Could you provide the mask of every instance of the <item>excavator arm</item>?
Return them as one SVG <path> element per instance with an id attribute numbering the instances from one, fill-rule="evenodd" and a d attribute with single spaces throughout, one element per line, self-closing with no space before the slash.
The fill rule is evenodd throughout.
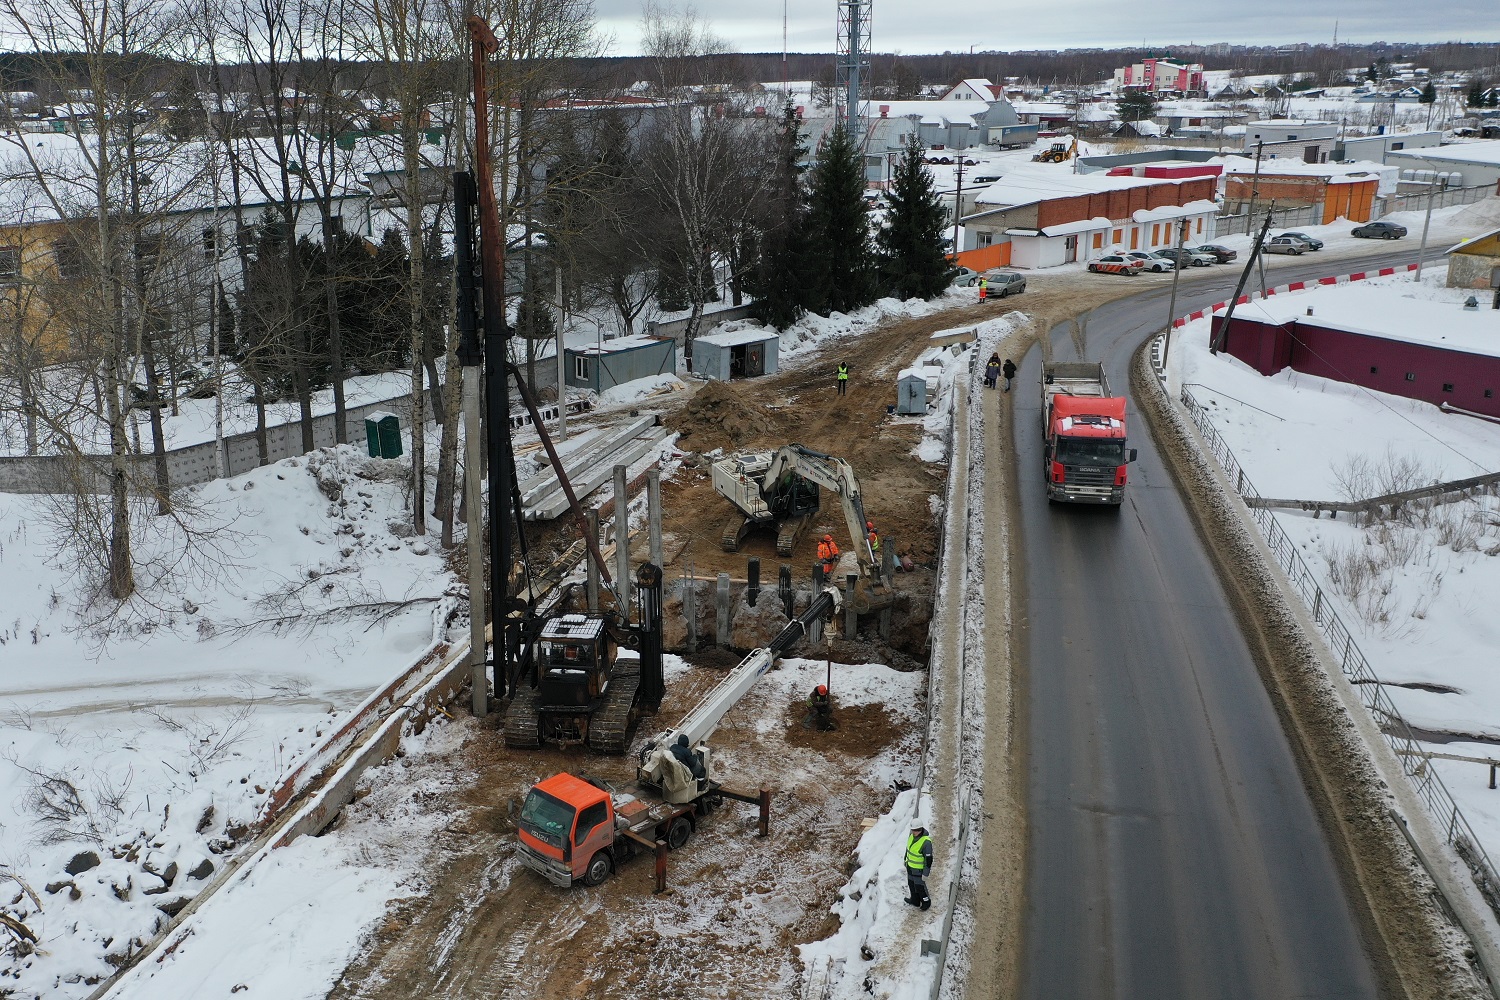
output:
<path id="1" fill-rule="evenodd" d="M 877 574 L 865 527 L 867 520 L 863 506 L 861 490 L 852 467 L 846 460 L 792 444 L 780 448 L 773 457 L 765 477 L 767 487 L 779 483 L 786 475 L 794 473 L 837 495 L 841 503 L 855 554 L 863 577 L 874 580 Z"/>

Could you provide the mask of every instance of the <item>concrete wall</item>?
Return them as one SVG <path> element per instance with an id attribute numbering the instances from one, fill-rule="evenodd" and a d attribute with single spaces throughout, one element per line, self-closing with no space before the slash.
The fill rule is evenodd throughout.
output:
<path id="1" fill-rule="evenodd" d="M 1500 271 L 1500 253 L 1489 255 L 1466 253 L 1454 253 L 1448 255 L 1448 287 L 1488 290 L 1492 288 L 1493 275 Z"/>
<path id="2" fill-rule="evenodd" d="M 0 492 L 23 493 L 46 493 L 69 489 L 66 460 L 51 456 L 30 457 L 0 457 Z M 219 479 L 213 441 L 168 451 L 169 480 L 175 488 Z M 382 411 L 398 415 L 404 429 L 410 424 L 410 395 L 348 407 L 346 424 L 348 440 L 354 447 L 363 448 L 366 439 L 364 421 L 370 413 Z M 225 448 L 230 475 L 240 475 L 260 465 L 254 431 L 226 437 Z M 271 463 L 303 454 L 300 422 L 267 428 L 268 459 Z M 335 415 L 330 413 L 313 418 L 313 445 L 320 448 L 335 445 Z M 132 456 L 132 481 L 145 488 L 154 481 L 154 460 L 148 455 Z M 95 480 L 92 488 L 103 492 L 109 463 L 108 456 L 100 456 L 88 462 Z"/>

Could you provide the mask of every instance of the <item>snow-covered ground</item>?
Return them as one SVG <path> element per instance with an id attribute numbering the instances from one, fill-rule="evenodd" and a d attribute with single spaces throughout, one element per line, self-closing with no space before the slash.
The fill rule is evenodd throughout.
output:
<path id="1" fill-rule="evenodd" d="M 1299 548 L 1408 724 L 1433 733 L 1432 751 L 1484 758 L 1500 757 L 1500 681 L 1491 664 L 1500 629 L 1488 611 L 1500 598 L 1500 498 L 1481 496 L 1452 503 L 1410 505 L 1403 516 L 1363 526 L 1344 514 L 1335 519 L 1279 510 L 1275 519 Z M 1286 370 L 1266 378 L 1227 354 L 1210 355 L 1206 318 L 1177 329 L 1172 352 L 1171 385 L 1188 385 L 1261 495 L 1310 500 L 1349 500 L 1500 471 L 1500 426 L 1470 417 L 1444 413 L 1431 405 Z M 1488 768 L 1472 762 L 1432 761 L 1493 859 L 1500 856 L 1500 800 L 1488 787 Z M 1414 298 L 1440 301 L 1457 311 L 1470 291 L 1444 288 L 1445 268 L 1426 270 L 1419 285 L 1407 274 L 1369 281 L 1370 288 L 1393 287 Z M 1317 296 L 1334 293 L 1315 290 L 1290 294 L 1287 300 L 1316 307 Z M 1336 290 L 1347 297 L 1357 285 Z"/>
<path id="2" fill-rule="evenodd" d="M 346 445 L 186 491 L 201 508 L 182 519 L 208 534 L 196 564 L 177 559 L 183 535 L 160 527 L 168 518 L 137 518 L 136 553 L 152 570 L 142 573 L 142 593 L 115 615 L 86 604 L 91 581 L 56 525 L 56 512 L 45 497 L 0 496 L 0 754 L 0 885 L 15 874 L 35 889 L 41 907 L 10 887 L 0 890 L 0 908 L 40 935 L 36 954 L 0 958 L 0 972 L 16 996 L 82 996 L 166 919 L 165 913 L 200 890 L 248 834 L 277 779 L 295 767 L 361 701 L 420 657 L 442 636 L 453 583 L 435 543 L 410 533 L 402 463 L 371 460 Z"/>

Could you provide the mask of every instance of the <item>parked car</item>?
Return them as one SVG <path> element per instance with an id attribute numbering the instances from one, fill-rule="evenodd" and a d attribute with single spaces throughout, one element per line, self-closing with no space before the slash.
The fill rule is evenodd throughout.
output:
<path id="1" fill-rule="evenodd" d="M 1397 224 L 1378 221 L 1367 223 L 1352 230 L 1352 235 L 1361 238 L 1397 239 L 1407 236 L 1407 229 Z"/>
<path id="2" fill-rule="evenodd" d="M 1141 262 L 1144 270 L 1159 273 L 1175 270 L 1175 263 L 1143 251 L 1130 251 L 1122 254 L 1127 257 Z"/>
<path id="3" fill-rule="evenodd" d="M 1192 252 L 1211 255 L 1217 263 L 1228 263 L 1237 259 L 1237 251 L 1215 244 L 1207 244 L 1196 247 L 1189 248 Z"/>
<path id="4" fill-rule="evenodd" d="M 979 272 L 967 267 L 959 266 L 951 284 L 955 286 L 966 287 L 975 285 L 980 277 Z"/>
<path id="5" fill-rule="evenodd" d="M 1026 277 L 1019 273 L 996 270 L 990 270 L 983 275 L 988 279 L 988 296 L 1002 298 L 1010 295 L 1024 293 L 1026 289 Z"/>
<path id="6" fill-rule="evenodd" d="M 1165 248 L 1155 252 L 1155 256 L 1170 261 L 1177 267 L 1206 266 L 1213 265 L 1217 261 L 1212 254 L 1198 252 L 1185 248 L 1180 251 L 1176 248 Z"/>
<path id="7" fill-rule="evenodd" d="M 1319 240 L 1304 233 L 1296 231 L 1290 231 L 1280 234 L 1283 237 L 1288 237 L 1300 240 L 1308 246 L 1308 249 L 1315 251 L 1320 250 L 1324 247 L 1323 241 Z"/>
<path id="8" fill-rule="evenodd" d="M 1307 245 L 1300 240 L 1289 236 L 1278 236 L 1268 240 L 1263 244 L 1262 249 L 1267 253 L 1295 255 L 1300 255 L 1308 250 Z"/>
<path id="9" fill-rule="evenodd" d="M 1121 254 L 1108 254 L 1089 262 L 1087 266 L 1087 271 L 1099 273 L 1139 274 L 1144 268 L 1144 262 Z"/>

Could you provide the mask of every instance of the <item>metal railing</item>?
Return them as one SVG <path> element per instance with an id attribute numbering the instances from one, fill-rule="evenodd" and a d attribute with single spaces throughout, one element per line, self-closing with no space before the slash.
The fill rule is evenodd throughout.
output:
<path id="1" fill-rule="evenodd" d="M 1325 595 L 1323 586 L 1269 508 L 1246 506 L 1278 564 L 1313 615 L 1314 622 L 1321 628 L 1326 644 L 1401 763 L 1401 767 L 1447 841 L 1468 866 L 1478 888 L 1493 910 L 1500 916 L 1500 879 L 1477 835 L 1433 766 L 1421 755 L 1419 743 L 1382 684 L 1348 628 Z M 1186 387 L 1181 394 L 1182 403 L 1216 459 L 1241 497 L 1259 497 L 1233 452 L 1215 428 L 1207 411 Z"/>

